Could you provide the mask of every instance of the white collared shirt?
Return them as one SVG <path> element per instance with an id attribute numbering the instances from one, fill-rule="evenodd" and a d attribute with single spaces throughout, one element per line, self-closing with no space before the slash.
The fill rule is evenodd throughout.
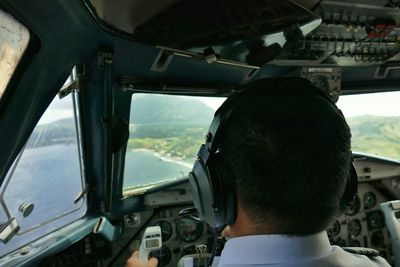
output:
<path id="1" fill-rule="evenodd" d="M 343 267 L 373 267 L 378 266 L 391 267 L 382 257 L 375 257 L 369 258 L 366 256 L 349 253 L 337 246 L 331 246 L 326 231 L 321 233 L 305 236 L 277 235 L 258 235 L 233 238 L 227 241 L 220 257 L 214 260 L 213 266 L 224 267 L 232 266 L 236 267 L 243 266 L 255 266 L 260 267 L 264 266 L 285 267 Z"/>

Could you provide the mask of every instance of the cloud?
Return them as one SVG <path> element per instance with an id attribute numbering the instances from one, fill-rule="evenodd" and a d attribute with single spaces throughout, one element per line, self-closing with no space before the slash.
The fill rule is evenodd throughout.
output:
<path id="1" fill-rule="evenodd" d="M 353 95 L 341 96 L 337 104 L 342 111 L 346 117 L 350 117 L 366 115 L 385 116 L 400 116 L 400 92 L 387 92 L 383 93 L 376 93 Z"/>
<path id="2" fill-rule="evenodd" d="M 60 99 L 56 96 L 46 111 L 42 116 L 37 125 L 41 125 L 51 123 L 55 121 L 63 119 L 72 118 L 74 117 L 72 98 L 70 97 L 66 97 L 62 99 Z"/>

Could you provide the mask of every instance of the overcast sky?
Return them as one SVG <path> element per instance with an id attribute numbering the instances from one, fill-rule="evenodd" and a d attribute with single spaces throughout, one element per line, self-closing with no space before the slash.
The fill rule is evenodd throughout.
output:
<path id="1" fill-rule="evenodd" d="M 385 93 L 380 93 L 357 95 L 341 96 L 337 104 L 342 111 L 346 117 L 351 117 L 364 115 L 389 116 L 400 116 L 400 92 L 389 92 Z M 197 98 L 202 101 L 206 104 L 211 107 L 215 110 L 221 105 L 225 98 Z"/>
<path id="2" fill-rule="evenodd" d="M 350 117 L 364 115 L 391 116 L 400 116 L 400 92 L 387 92 L 385 93 L 377 93 L 371 94 L 357 95 L 341 96 L 337 104 L 342 111 L 346 117 Z"/>
<path id="3" fill-rule="evenodd" d="M 60 100 L 57 95 L 47 110 L 42 116 L 39 122 L 37 123 L 40 125 L 49 123 L 62 119 L 71 118 L 74 116 L 73 111 L 72 100 L 71 96 L 68 96 Z"/>
<path id="4" fill-rule="evenodd" d="M 342 110 L 346 117 L 350 117 L 370 114 L 368 115 L 387 116 L 400 116 L 400 92 L 388 92 L 386 93 L 381 93 L 346 96 L 341 96 L 337 104 Z M 59 101 L 58 95 L 47 111 L 42 117 L 38 124 L 46 124 L 61 119 L 69 118 L 73 117 L 72 104 L 70 96 Z M 201 97 L 195 97 L 215 110 L 222 104 L 225 98 Z"/>

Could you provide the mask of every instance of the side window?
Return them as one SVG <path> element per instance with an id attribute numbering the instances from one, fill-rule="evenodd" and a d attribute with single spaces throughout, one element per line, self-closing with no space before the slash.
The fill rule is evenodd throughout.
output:
<path id="1" fill-rule="evenodd" d="M 0 223 L 15 218 L 19 226 L 18 232 L 5 244 L 0 243 L 0 257 L 44 235 L 70 223 L 82 217 L 86 211 L 85 198 L 77 198 L 83 190 L 82 166 L 77 125 L 77 114 L 74 110 L 74 98 L 72 94 L 62 99 L 56 97 L 41 118 L 31 135 L 25 147 L 10 169 L 8 174 L 0 189 Z"/>

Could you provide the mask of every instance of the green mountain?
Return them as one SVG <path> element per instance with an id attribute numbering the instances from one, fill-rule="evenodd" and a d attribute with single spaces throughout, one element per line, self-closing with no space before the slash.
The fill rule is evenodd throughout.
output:
<path id="1" fill-rule="evenodd" d="M 367 153 L 395 159 L 400 159 L 400 117 L 387 117 L 366 115 L 356 117 L 348 118 L 347 121 L 350 126 L 352 133 L 352 150 L 358 152 L 363 152 Z"/>
<path id="2" fill-rule="evenodd" d="M 62 143 L 65 144 L 76 143 L 76 131 L 74 118 L 66 118 L 68 119 L 63 119 L 55 121 L 51 123 L 36 126 L 35 130 L 33 131 L 27 144 L 27 147 L 36 147 Z"/>
<path id="3" fill-rule="evenodd" d="M 202 102 L 193 98 L 178 96 L 143 95 L 133 98 L 131 112 L 130 136 L 131 138 L 128 143 L 128 148 L 132 149 L 137 148 L 144 148 L 156 151 L 162 154 L 190 161 L 194 159 L 201 144 L 214 114 L 214 110 Z"/>
<path id="4" fill-rule="evenodd" d="M 209 107 L 199 100 L 187 97 L 175 96 L 141 95 L 134 98 L 131 110 L 131 115 L 134 123 L 130 123 L 130 139 L 128 143 L 128 148 L 146 148 L 168 155 L 190 160 L 194 159 L 214 114 L 214 110 Z M 347 119 L 352 131 L 352 151 L 367 153 L 400 160 L 400 117 L 387 117 L 367 115 L 363 116 L 353 117 Z M 73 118 L 56 121 L 48 124 L 37 126 L 27 145 L 29 147 L 49 145 L 53 144 L 74 142 L 76 133 Z"/>
<path id="5" fill-rule="evenodd" d="M 214 110 L 202 102 L 198 100 L 189 97 L 175 96 L 151 95 L 141 95 L 133 98 L 131 112 L 130 136 L 133 138 L 174 138 L 179 137 L 187 139 L 194 138 L 200 138 L 202 139 L 214 115 Z"/>
<path id="6" fill-rule="evenodd" d="M 202 102 L 195 99 L 191 99 L 190 97 L 180 96 L 152 95 L 139 95 L 134 97 L 131 106 L 130 121 L 136 124 L 171 124 L 169 123 L 178 124 L 191 124 L 196 123 L 205 124 L 209 123 L 214 114 L 214 110 Z"/>

